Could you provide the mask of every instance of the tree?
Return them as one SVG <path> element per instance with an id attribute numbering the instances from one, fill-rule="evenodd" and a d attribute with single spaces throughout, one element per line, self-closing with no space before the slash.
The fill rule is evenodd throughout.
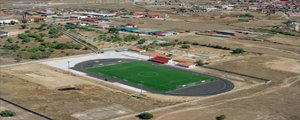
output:
<path id="1" fill-rule="evenodd" d="M 0 115 L 2 117 L 12 117 L 16 115 L 16 113 L 12 111 L 8 110 L 5 110 L 1 112 Z"/>
<path id="2" fill-rule="evenodd" d="M 144 112 L 140 114 L 136 117 L 139 117 L 141 119 L 150 119 L 154 117 L 151 113 L 147 112 Z"/>
<path id="3" fill-rule="evenodd" d="M 226 116 L 224 115 L 219 115 L 221 116 L 217 116 L 216 119 L 217 120 L 225 120 L 226 118 Z"/>
<path id="4" fill-rule="evenodd" d="M 246 51 L 243 50 L 245 49 L 239 48 L 237 48 L 233 50 L 232 53 L 235 54 L 240 54 Z"/>
<path id="5" fill-rule="evenodd" d="M 118 34 L 119 32 L 120 31 L 116 28 L 109 28 L 108 33 Z"/>
<path id="6" fill-rule="evenodd" d="M 150 12 L 150 10 L 149 9 L 145 9 L 145 12 Z"/>
<path id="7" fill-rule="evenodd" d="M 37 41 L 42 42 L 44 41 L 43 37 L 39 35 L 38 34 L 35 38 Z"/>
<path id="8" fill-rule="evenodd" d="M 197 66 L 203 66 L 204 64 L 203 60 L 200 60 L 200 59 L 196 61 Z"/>
<path id="9" fill-rule="evenodd" d="M 30 42 L 30 39 L 26 38 L 24 39 L 22 39 L 22 43 L 26 43 Z"/>
<path id="10" fill-rule="evenodd" d="M 11 21 L 10 23 L 11 25 L 15 25 L 17 23 L 15 21 Z"/>

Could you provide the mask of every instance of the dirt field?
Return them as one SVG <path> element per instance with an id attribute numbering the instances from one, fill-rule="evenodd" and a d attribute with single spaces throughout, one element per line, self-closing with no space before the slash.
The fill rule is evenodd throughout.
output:
<path id="1" fill-rule="evenodd" d="M 1 79 L 0 80 L 1 84 L 0 91 L 1 97 L 21 105 L 27 108 L 47 115 L 55 119 L 64 120 L 69 120 L 77 118 L 81 119 L 82 115 L 93 113 L 97 111 L 102 111 L 102 113 L 92 115 L 90 119 L 109 119 L 109 118 L 140 111 L 152 109 L 161 106 L 165 106 L 173 103 L 169 101 L 169 103 L 156 100 L 150 98 L 138 99 L 129 94 L 108 88 L 79 77 L 70 75 L 66 72 L 62 72 L 43 66 L 44 65 L 30 64 L 32 65 L 27 65 L 16 67 L 1 69 L 0 75 Z M 57 88 L 67 87 L 65 86 L 75 86 L 82 90 L 58 91 Z M 28 117 L 34 120 L 34 117 Z"/>
<path id="2" fill-rule="evenodd" d="M 0 117 L 1 120 L 18 120 L 23 119 L 38 120 L 42 120 L 44 119 L 38 116 L 23 110 L 24 109 L 21 109 L 17 107 L 6 102 L 0 100 L 0 111 L 7 110 L 13 111 L 15 112 L 17 116 L 12 118 L 8 118 Z"/>
<path id="3" fill-rule="evenodd" d="M 214 70 L 208 68 L 198 67 L 193 70 L 229 79 L 236 86 L 232 91 L 219 95 L 200 97 L 174 97 L 149 93 L 145 93 L 146 97 L 141 99 L 129 92 L 103 82 L 77 75 L 48 66 L 36 63 L 0 68 L 0 96 L 34 111 L 41 113 L 58 120 L 100 120 L 116 118 L 120 120 L 136 120 L 135 115 L 146 110 L 154 114 L 154 120 L 214 120 L 217 116 L 222 114 L 226 115 L 228 120 L 300 120 L 300 60 L 300 42 L 299 33 L 295 36 L 290 36 L 279 34 L 263 34 L 259 32 L 251 35 L 238 35 L 228 38 L 215 37 L 195 34 L 196 33 L 204 33 L 209 30 L 252 30 L 249 28 L 269 28 L 281 25 L 288 20 L 287 16 L 279 12 L 269 16 L 259 13 L 252 13 L 255 17 L 248 22 L 241 22 L 237 16 L 246 12 L 235 11 L 200 13 L 194 16 L 186 14 L 180 15 L 173 13 L 169 7 L 163 8 L 155 6 L 136 6 L 122 1 L 100 0 L 62 0 L 51 0 L 49 8 L 73 8 L 77 10 L 89 8 L 98 11 L 106 9 L 113 10 L 124 8 L 130 12 L 145 11 L 145 7 L 154 13 L 159 12 L 162 16 L 167 13 L 171 18 L 161 19 L 138 18 L 132 19 L 116 18 L 108 25 L 123 25 L 127 23 L 132 23 L 143 29 L 159 29 L 159 30 L 180 32 L 182 34 L 165 37 L 148 36 L 144 37 L 150 40 L 181 41 L 197 42 L 201 44 L 217 45 L 233 49 L 242 47 L 246 52 L 242 54 L 231 54 L 232 50 L 223 50 L 207 47 L 191 45 L 190 49 L 181 49 L 180 45 L 165 47 L 156 46 L 152 49 L 159 54 L 169 55 L 173 49 L 177 52 L 171 54 L 174 59 L 195 61 L 199 59 L 190 57 L 194 55 L 201 55 L 216 56 L 216 59 L 210 60 L 208 66 L 224 70 L 271 80 L 270 84 L 265 81 L 231 73 Z M 37 120 L 41 118 L 1 101 L 0 110 L 9 109 L 16 112 L 17 116 L 2 120 L 15 120 L 20 119 Z M 0 65 L 16 63 L 21 61 L 15 60 L 14 52 L 0 49 Z M 50 58 L 89 53 L 90 51 L 81 49 L 77 50 L 67 49 L 69 50 L 56 50 L 51 54 Z M 121 43 L 99 42 L 91 42 L 100 49 L 128 46 L 135 44 L 134 42 L 126 44 Z M 17 38 L 17 34 L 24 32 L 19 25 L 10 27 L 0 28 L 0 30 L 9 31 L 16 43 L 21 41 Z M 67 42 L 72 40 L 65 36 L 54 39 L 48 38 L 44 41 L 52 41 Z M 37 47 L 40 43 L 33 40 L 28 43 L 20 44 L 21 49 L 27 46 Z M 8 1 L 0 0 L 0 8 L 6 8 L 13 5 L 7 2 L 21 1 L 20 0 Z M 82 34 L 94 38 L 98 37 L 99 33 L 84 31 L 78 31 Z M 0 12 L 1 18 L 7 18 L 21 19 L 21 15 L 4 15 Z M 81 90 L 58 91 L 58 88 L 75 87 Z M 29 28 L 38 27 L 40 24 L 28 24 Z M 7 42 L 6 39 L 0 39 L 1 44 Z M 48 7 L 36 7 L 36 9 L 45 9 Z M 251 41 L 255 38 L 265 41 Z M 21 62 L 32 61 L 30 60 L 22 60 Z M 23 9 L 32 9 L 30 6 Z"/>
<path id="4" fill-rule="evenodd" d="M 181 119 L 190 120 L 197 120 L 200 118 L 204 120 L 211 120 L 218 116 L 222 114 L 226 115 L 226 119 L 235 120 L 241 120 L 239 119 L 248 120 L 296 120 L 300 119 L 299 109 L 300 107 L 299 99 L 300 92 L 299 94 L 298 88 L 300 87 L 299 76 L 297 78 L 293 78 L 295 82 L 288 84 L 284 84 L 280 86 L 275 86 L 266 90 L 256 93 L 252 95 L 229 100 L 225 100 L 216 104 L 209 104 L 196 106 L 189 108 L 167 113 L 168 114 L 160 116 L 154 119 L 157 120 L 183 120 Z"/>

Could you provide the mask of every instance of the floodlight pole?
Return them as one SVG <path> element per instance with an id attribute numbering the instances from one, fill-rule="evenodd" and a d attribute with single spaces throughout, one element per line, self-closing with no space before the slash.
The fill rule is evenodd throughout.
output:
<path id="1" fill-rule="evenodd" d="M 68 65 L 68 72 L 70 75 L 70 61 L 67 61 Z"/>
<path id="2" fill-rule="evenodd" d="M 145 82 L 141 81 L 139 85 L 140 85 L 140 95 L 142 95 L 143 89 L 142 90 L 143 84 L 141 84 Z"/>

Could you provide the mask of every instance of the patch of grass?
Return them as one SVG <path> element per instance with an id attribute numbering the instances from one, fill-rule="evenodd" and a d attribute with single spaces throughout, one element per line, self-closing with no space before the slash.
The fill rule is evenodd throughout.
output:
<path id="1" fill-rule="evenodd" d="M 8 110 L 3 110 L 5 111 L 1 111 L 0 114 L 1 117 L 12 117 L 16 115 L 16 113 L 12 111 Z"/>
<path id="2" fill-rule="evenodd" d="M 166 92 L 170 91 L 189 86 L 210 82 L 215 80 L 216 79 L 208 76 L 202 75 L 201 75 L 186 71 L 178 70 L 173 68 L 157 65 L 159 64 L 153 64 L 146 62 L 139 61 L 135 61 L 133 62 L 123 63 L 111 65 L 109 65 L 101 67 L 96 67 L 88 68 L 87 71 L 91 73 L 103 74 L 104 75 L 117 78 L 120 80 L 125 81 L 131 84 L 138 85 L 142 85 L 143 88 L 151 89 L 152 90 L 162 92 Z"/>

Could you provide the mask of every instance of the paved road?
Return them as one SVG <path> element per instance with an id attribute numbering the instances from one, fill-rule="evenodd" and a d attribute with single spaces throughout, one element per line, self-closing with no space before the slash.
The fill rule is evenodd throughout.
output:
<path id="1" fill-rule="evenodd" d="M 172 91 L 165 93 L 163 93 L 149 89 L 142 87 L 142 89 L 148 91 L 155 93 L 171 95 L 178 96 L 207 96 L 227 92 L 233 89 L 234 87 L 233 83 L 225 79 L 201 73 L 195 72 L 189 70 L 183 69 L 177 67 L 173 67 L 165 65 L 162 65 L 162 66 L 183 71 L 193 72 L 195 74 L 203 75 L 212 77 L 217 79 L 217 80 L 207 83 L 188 87 Z M 92 60 L 83 62 L 75 65 L 72 69 L 82 72 L 83 72 L 92 77 L 97 78 L 111 82 L 116 82 L 120 83 L 137 88 L 141 88 L 141 86 L 135 85 L 136 84 L 131 84 L 123 80 L 120 80 L 117 78 L 110 77 L 98 74 L 92 73 L 87 73 L 86 68 L 90 67 L 101 66 L 106 65 L 119 63 L 120 62 L 135 61 L 137 60 L 127 59 L 95 59 L 97 60 Z"/>

